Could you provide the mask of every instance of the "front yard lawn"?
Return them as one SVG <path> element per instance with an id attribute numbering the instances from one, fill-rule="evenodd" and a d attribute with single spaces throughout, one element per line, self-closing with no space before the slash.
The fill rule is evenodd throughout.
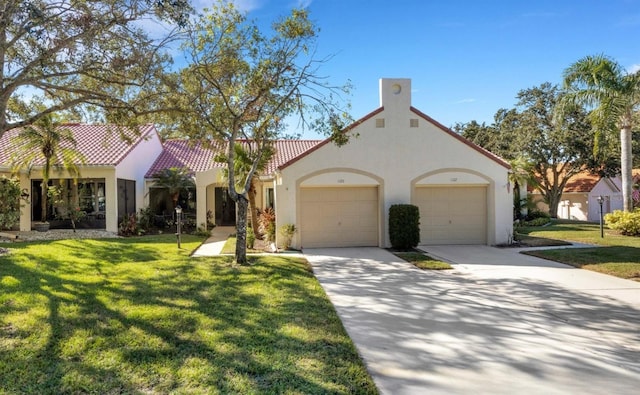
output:
<path id="1" fill-rule="evenodd" d="M 528 254 L 568 264 L 577 267 L 607 274 L 622 278 L 640 281 L 640 237 L 624 236 L 605 228 L 604 238 L 600 238 L 600 229 L 598 224 L 567 221 L 559 221 L 548 227 L 519 228 L 518 232 L 531 236 L 593 244 L 601 246 L 594 248 L 566 249 L 540 250 L 525 252 Z"/>
<path id="2" fill-rule="evenodd" d="M 293 394 L 348 393 L 377 394 L 373 383 L 326 295 L 313 275 L 306 261 L 279 256 L 253 257 L 251 267 L 231 266 L 232 257 L 189 258 L 189 253 L 201 243 L 199 238 L 184 235 L 182 249 L 178 251 L 173 234 L 149 237 L 124 239 L 72 240 L 11 244 L 9 253 L 0 256 L 0 394 L 118 393 L 147 394 L 289 393 Z"/>

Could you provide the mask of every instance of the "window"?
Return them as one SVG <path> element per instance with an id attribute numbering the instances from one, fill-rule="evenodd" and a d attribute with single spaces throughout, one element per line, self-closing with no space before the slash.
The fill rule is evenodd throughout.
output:
<path id="1" fill-rule="evenodd" d="M 80 209 L 90 214 L 93 213 L 98 213 L 104 216 L 106 209 L 105 184 L 104 179 L 98 180 L 93 180 L 85 179 L 78 182 L 78 192 Z"/>
<path id="2" fill-rule="evenodd" d="M 266 188 L 265 199 L 265 208 L 269 207 L 275 209 L 274 189 L 275 188 Z"/>

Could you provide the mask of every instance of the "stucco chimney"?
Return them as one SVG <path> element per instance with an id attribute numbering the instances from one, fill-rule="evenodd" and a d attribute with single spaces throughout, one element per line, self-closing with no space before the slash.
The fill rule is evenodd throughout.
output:
<path id="1" fill-rule="evenodd" d="M 392 110 L 390 111 L 406 109 L 407 111 L 411 106 L 411 79 L 403 78 L 383 78 L 379 80 L 380 90 L 380 106 L 385 108 L 385 110 Z"/>

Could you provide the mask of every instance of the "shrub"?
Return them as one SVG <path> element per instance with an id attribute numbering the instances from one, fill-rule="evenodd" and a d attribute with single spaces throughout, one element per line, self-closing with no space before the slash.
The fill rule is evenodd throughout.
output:
<path id="1" fill-rule="evenodd" d="M 140 235 L 144 233 L 144 230 L 140 229 L 138 225 L 137 218 L 135 213 L 131 213 L 124 216 L 122 221 L 120 222 L 118 231 L 119 235 L 124 236 L 129 236 Z"/>
<path id="2" fill-rule="evenodd" d="M 253 230 L 251 227 L 247 227 L 246 243 L 246 247 L 249 249 L 253 249 L 254 248 L 255 240 L 255 235 Z"/>
<path id="3" fill-rule="evenodd" d="M 145 231 L 148 231 L 154 226 L 155 216 L 154 210 L 151 207 L 141 208 L 138 215 L 138 224 L 139 228 Z"/>
<path id="4" fill-rule="evenodd" d="M 550 219 L 550 215 L 547 213 L 536 209 L 528 212 L 527 217 L 526 215 L 525 221 L 532 221 L 537 219 L 540 218 Z"/>
<path id="5" fill-rule="evenodd" d="M 203 222 L 201 225 L 197 227 L 197 229 L 192 233 L 196 236 L 203 237 L 207 237 L 207 238 L 211 236 L 211 232 Z"/>
<path id="6" fill-rule="evenodd" d="M 19 222 L 20 214 L 20 204 L 21 192 L 19 182 L 16 178 L 7 178 L 3 176 L 0 179 L 0 229 L 10 229 Z"/>
<path id="7" fill-rule="evenodd" d="M 270 243 L 275 241 L 275 230 L 276 232 L 275 223 L 276 218 L 274 210 L 271 208 L 266 208 L 259 213 L 258 222 L 259 225 L 258 230 L 263 236 L 265 242 Z"/>
<path id="8" fill-rule="evenodd" d="M 283 237 L 283 249 L 287 249 L 291 246 L 291 242 L 294 234 L 297 230 L 297 229 L 294 224 L 284 224 L 279 229 L 280 233 Z"/>
<path id="9" fill-rule="evenodd" d="M 419 209 L 417 206 L 408 204 L 397 204 L 391 206 L 389 210 L 389 235 L 391 244 L 394 249 L 407 250 L 417 246 L 420 241 L 419 216 Z"/>
<path id="10" fill-rule="evenodd" d="M 609 228 L 620 231 L 621 234 L 629 236 L 640 236 L 640 209 L 637 209 L 632 212 L 629 212 L 617 210 L 604 216 L 604 220 Z"/>
<path id="11" fill-rule="evenodd" d="M 523 226 L 533 227 L 546 225 L 547 224 L 551 222 L 551 219 L 548 217 L 540 217 L 533 219 L 522 223 Z"/>

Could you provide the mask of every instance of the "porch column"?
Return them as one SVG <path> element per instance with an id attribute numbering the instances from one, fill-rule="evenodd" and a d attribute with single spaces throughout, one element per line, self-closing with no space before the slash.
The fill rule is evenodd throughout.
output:
<path id="1" fill-rule="evenodd" d="M 20 220 L 19 227 L 20 231 L 31 231 L 31 215 L 32 211 L 31 206 L 31 196 L 33 192 L 31 189 L 31 182 L 30 178 L 26 175 L 21 173 L 19 177 L 20 183 L 20 187 L 21 191 L 26 191 L 29 195 L 28 199 L 24 200 L 21 200 L 20 215 Z"/>
<path id="2" fill-rule="evenodd" d="M 105 211 L 106 215 L 106 230 L 110 232 L 117 232 L 120 213 L 118 213 L 118 205 L 117 207 L 118 194 L 116 178 L 114 172 L 109 176 L 105 177 L 105 191 L 106 207 Z"/>
<path id="3" fill-rule="evenodd" d="M 207 189 L 206 185 L 196 185 L 196 223 L 197 227 L 204 226 L 202 227 L 206 228 L 206 224 L 207 220 L 206 221 L 207 203 Z"/>

